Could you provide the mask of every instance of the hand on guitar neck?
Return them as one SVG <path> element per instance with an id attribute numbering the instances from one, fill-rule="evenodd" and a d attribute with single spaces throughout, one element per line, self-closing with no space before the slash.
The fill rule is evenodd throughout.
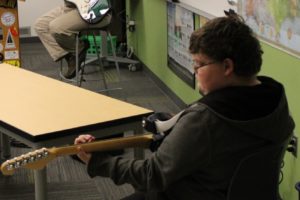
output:
<path id="1" fill-rule="evenodd" d="M 95 137 L 91 135 L 81 135 L 79 136 L 75 139 L 74 144 L 76 145 L 92 142 L 95 140 Z M 86 165 L 88 163 L 91 158 L 91 153 L 88 153 L 83 150 L 79 145 L 78 147 L 79 153 L 77 153 L 78 159 L 79 157 L 81 161 L 82 160 Z"/>

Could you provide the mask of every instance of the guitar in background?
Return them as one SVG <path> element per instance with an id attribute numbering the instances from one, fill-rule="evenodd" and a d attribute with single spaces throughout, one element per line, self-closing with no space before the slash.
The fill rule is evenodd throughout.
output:
<path id="1" fill-rule="evenodd" d="M 100 22 L 105 15 L 111 10 L 110 0 L 65 0 L 68 2 L 75 4 L 77 8 L 82 19 L 88 23 L 94 24 Z"/>

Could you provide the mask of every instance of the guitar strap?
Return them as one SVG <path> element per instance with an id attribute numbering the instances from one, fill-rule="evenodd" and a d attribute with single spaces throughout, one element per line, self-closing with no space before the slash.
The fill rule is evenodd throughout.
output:
<path id="1" fill-rule="evenodd" d="M 157 120 L 154 122 L 156 127 L 157 132 L 162 135 L 163 135 L 174 126 L 184 111 L 183 109 L 182 111 L 178 113 L 174 116 L 168 120 L 163 121 Z"/>

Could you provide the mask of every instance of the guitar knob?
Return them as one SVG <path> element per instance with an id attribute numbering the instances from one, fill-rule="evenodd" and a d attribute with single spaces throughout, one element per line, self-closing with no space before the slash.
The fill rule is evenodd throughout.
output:
<path id="1" fill-rule="evenodd" d="M 21 167 L 21 162 L 20 161 L 16 161 L 14 167 L 17 168 Z"/>
<path id="2" fill-rule="evenodd" d="M 7 170 L 13 170 L 14 169 L 14 165 L 13 164 L 9 164 L 8 166 L 7 164 Z"/>
<path id="3" fill-rule="evenodd" d="M 34 155 L 30 155 L 29 160 L 29 162 L 33 162 L 37 159 L 36 158 Z"/>
<path id="4" fill-rule="evenodd" d="M 48 157 L 49 153 L 47 149 L 45 147 L 43 150 L 43 157 Z"/>
<path id="5" fill-rule="evenodd" d="M 26 165 L 28 163 L 29 159 L 28 158 L 24 158 L 22 161 L 22 165 Z"/>

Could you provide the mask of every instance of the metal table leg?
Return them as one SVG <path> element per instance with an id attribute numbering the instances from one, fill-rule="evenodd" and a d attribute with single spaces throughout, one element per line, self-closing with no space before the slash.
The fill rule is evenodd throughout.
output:
<path id="1" fill-rule="evenodd" d="M 134 148 L 134 158 L 139 159 L 144 159 L 145 157 L 145 153 L 143 148 Z M 143 132 L 144 131 L 141 125 L 137 126 L 133 131 L 134 131 L 134 135 L 141 135 Z"/>
<path id="2" fill-rule="evenodd" d="M 0 132 L 0 154 L 2 151 L 2 137 L 3 133 Z"/>
<path id="3" fill-rule="evenodd" d="M 46 167 L 40 170 L 34 170 L 35 188 L 35 200 L 47 200 L 47 172 Z"/>
<path id="4" fill-rule="evenodd" d="M 6 159 L 9 158 L 10 158 L 11 155 L 10 150 L 9 137 L 7 135 L 3 134 L 1 134 L 2 148 L 2 157 Z"/>

